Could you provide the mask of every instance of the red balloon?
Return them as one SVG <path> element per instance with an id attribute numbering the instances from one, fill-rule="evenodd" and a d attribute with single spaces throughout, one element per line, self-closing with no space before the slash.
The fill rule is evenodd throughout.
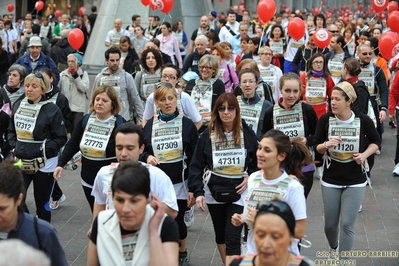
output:
<path id="1" fill-rule="evenodd" d="M 62 14 L 61 10 L 57 10 L 54 12 L 54 16 L 57 18 L 59 18 Z"/>
<path id="2" fill-rule="evenodd" d="M 318 8 L 314 8 L 314 10 L 313 14 L 315 15 L 319 13 L 320 9 Z"/>
<path id="3" fill-rule="evenodd" d="M 387 20 L 388 25 L 393 32 L 399 32 L 399 11 L 394 11 L 390 13 Z"/>
<path id="4" fill-rule="evenodd" d="M 330 32 L 327 30 L 323 28 L 319 29 L 314 33 L 314 42 L 316 46 L 322 49 L 326 48 L 330 43 L 331 37 L 332 37 Z"/>
<path id="5" fill-rule="evenodd" d="M 355 3 L 356 1 L 357 0 L 352 0 L 352 3 Z"/>
<path id="6" fill-rule="evenodd" d="M 80 7 L 78 11 L 80 16 L 84 16 L 85 12 L 86 12 L 86 8 L 83 6 L 81 7 Z"/>
<path id="7" fill-rule="evenodd" d="M 383 57 L 388 60 L 392 58 L 398 54 L 399 44 L 399 37 L 397 33 L 391 32 L 387 32 L 382 34 L 379 40 L 378 44 L 380 52 Z"/>
<path id="8" fill-rule="evenodd" d="M 390 13 L 394 11 L 397 11 L 398 9 L 398 3 L 395 1 L 391 1 L 393 2 L 389 2 L 388 8 L 388 12 Z"/>
<path id="9" fill-rule="evenodd" d="M 161 9 L 162 12 L 166 14 L 170 12 L 173 8 L 174 4 L 174 0 L 163 0 L 163 5 L 164 5 L 163 9 Z"/>
<path id="10" fill-rule="evenodd" d="M 305 25 L 303 20 L 297 17 L 294 18 L 289 21 L 287 28 L 288 32 L 288 34 L 295 40 L 299 40 L 304 36 L 305 32 Z"/>
<path id="11" fill-rule="evenodd" d="M 35 9 L 38 11 L 41 11 L 43 9 L 44 5 L 45 4 L 41 1 L 37 1 L 35 5 Z"/>
<path id="12" fill-rule="evenodd" d="M 72 7 L 69 3 L 67 6 L 68 11 L 69 9 L 70 11 Z"/>
<path id="13" fill-rule="evenodd" d="M 12 3 L 8 3 L 7 6 L 7 8 L 8 12 L 12 12 L 14 9 L 14 5 Z"/>
<path id="14" fill-rule="evenodd" d="M 286 8 L 285 10 L 286 14 L 290 14 L 291 13 L 291 9 L 290 8 Z"/>
<path id="15" fill-rule="evenodd" d="M 364 10 L 364 6 L 363 5 L 359 5 L 358 8 L 359 11 L 363 11 Z"/>
<path id="16" fill-rule="evenodd" d="M 380 12 L 386 9 L 389 3 L 389 0 L 372 0 L 372 6 L 374 10 L 374 11 L 379 12 Z"/>
<path id="17" fill-rule="evenodd" d="M 144 6 L 148 6 L 149 5 L 151 0 L 141 0 L 141 2 Z"/>
<path id="18" fill-rule="evenodd" d="M 68 41 L 69 43 L 74 49 L 79 50 L 80 47 L 82 46 L 84 41 L 84 37 L 83 33 L 80 29 L 76 28 L 75 28 L 71 30 L 68 35 Z"/>
<path id="19" fill-rule="evenodd" d="M 296 11 L 295 9 L 295 14 L 300 15 L 301 13 L 301 12 L 298 8 Z"/>
<path id="20" fill-rule="evenodd" d="M 150 0 L 150 3 L 149 4 L 151 9 L 154 10 L 159 10 L 163 9 L 163 1 L 161 0 Z"/>
<path id="21" fill-rule="evenodd" d="M 269 21 L 275 15 L 276 11 L 276 3 L 272 0 L 262 0 L 258 3 L 257 7 L 257 11 L 260 18 L 264 21 Z"/>

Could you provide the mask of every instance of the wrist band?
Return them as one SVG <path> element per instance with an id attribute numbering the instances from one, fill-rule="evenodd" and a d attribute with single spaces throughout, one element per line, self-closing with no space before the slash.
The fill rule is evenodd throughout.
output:
<path id="1" fill-rule="evenodd" d="M 323 144 L 323 146 L 327 151 L 329 149 L 326 144 L 327 141 L 326 140 Z"/>

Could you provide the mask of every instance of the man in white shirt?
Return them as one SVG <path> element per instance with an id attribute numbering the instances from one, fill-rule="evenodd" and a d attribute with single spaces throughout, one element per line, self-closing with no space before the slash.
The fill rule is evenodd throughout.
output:
<path id="1" fill-rule="evenodd" d="M 120 164 L 131 161 L 138 162 L 139 158 L 145 147 L 144 142 L 144 137 L 141 129 L 136 125 L 130 122 L 128 122 L 121 125 L 116 129 L 115 136 L 115 150 L 117 159 Z M 177 216 L 178 208 L 176 197 L 173 185 L 169 177 L 160 169 L 156 167 L 142 163 L 144 165 L 148 168 L 150 176 L 150 182 L 151 192 L 158 196 L 162 200 L 166 214 L 174 218 Z M 113 208 L 113 200 L 110 185 L 112 181 L 113 173 L 119 164 L 110 164 L 112 165 L 102 167 L 97 174 L 93 186 L 92 195 L 95 199 L 92 222 L 100 211 Z M 88 236 L 91 232 L 91 228 L 88 233 Z"/>
<path id="2" fill-rule="evenodd" d="M 115 47 L 119 47 L 119 41 L 122 36 L 126 36 L 130 38 L 131 38 L 130 32 L 122 28 L 122 19 L 118 18 L 114 20 L 114 29 L 110 30 L 107 35 L 105 41 L 105 46 L 110 47 L 111 45 Z"/>
<path id="3" fill-rule="evenodd" d="M 236 14 L 233 12 L 235 11 L 229 11 L 228 14 L 227 19 L 227 23 L 220 29 L 219 36 L 220 42 L 230 42 L 230 39 L 236 35 L 238 34 L 239 28 L 240 23 L 236 21 Z"/>

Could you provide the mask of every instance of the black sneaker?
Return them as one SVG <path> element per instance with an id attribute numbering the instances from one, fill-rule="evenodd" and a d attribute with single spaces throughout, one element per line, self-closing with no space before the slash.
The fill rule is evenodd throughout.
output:
<path id="1" fill-rule="evenodd" d="M 190 264 L 188 264 L 190 260 L 190 256 L 186 248 L 186 251 L 182 253 L 183 252 L 179 252 L 179 266 L 187 266 Z"/>

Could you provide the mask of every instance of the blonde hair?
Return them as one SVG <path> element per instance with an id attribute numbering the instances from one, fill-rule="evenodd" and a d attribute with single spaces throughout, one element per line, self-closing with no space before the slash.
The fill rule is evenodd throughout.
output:
<path id="1" fill-rule="evenodd" d="M 170 88 L 166 86 L 162 85 L 156 89 L 154 93 L 154 102 L 157 104 L 162 98 L 166 97 L 166 95 L 170 90 L 176 99 L 177 99 L 177 93 L 175 88 L 171 87 Z"/>
<path id="2" fill-rule="evenodd" d="M 94 104 L 96 96 L 104 92 L 106 92 L 107 96 L 111 99 L 112 105 L 112 115 L 117 116 L 121 110 L 121 105 L 119 100 L 119 96 L 117 92 L 112 86 L 106 85 L 102 85 L 98 87 L 97 87 L 93 93 L 92 98 L 90 104 L 90 112 L 95 112 L 94 108 Z"/>
<path id="3" fill-rule="evenodd" d="M 51 87 L 50 78 L 47 74 L 44 74 L 39 72 L 37 73 L 32 73 L 25 77 L 24 84 L 30 83 L 31 81 L 35 81 L 39 82 L 40 86 L 45 94 L 50 88 Z M 41 77 L 35 76 L 37 75 L 41 75 Z"/>

